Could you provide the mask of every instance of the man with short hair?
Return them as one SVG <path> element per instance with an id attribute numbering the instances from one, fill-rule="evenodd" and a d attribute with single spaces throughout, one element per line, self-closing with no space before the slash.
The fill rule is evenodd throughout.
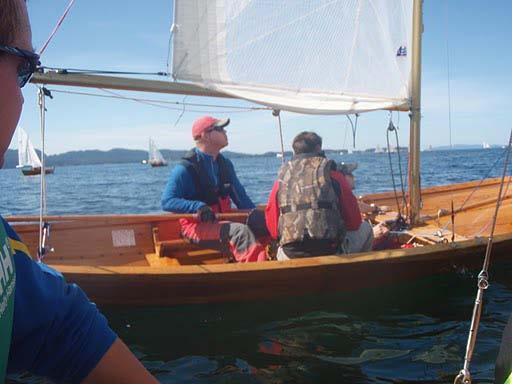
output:
<path id="1" fill-rule="evenodd" d="M 350 253 L 370 251 L 373 238 L 371 224 L 362 221 L 358 203 L 350 185 L 343 174 L 338 171 L 335 163 L 326 159 L 322 149 L 322 138 L 314 132 L 302 132 L 293 139 L 293 159 L 282 166 L 277 180 L 274 184 L 268 200 L 266 211 L 266 222 L 269 234 L 279 242 L 277 258 L 283 260 L 294 258 L 334 254 L 343 251 Z"/>
<path id="2" fill-rule="evenodd" d="M 231 203 L 235 204 L 238 209 L 255 209 L 254 204 L 239 181 L 231 161 L 223 156 L 219 151 L 228 145 L 227 133 L 225 127 L 230 123 L 229 119 L 221 120 L 206 115 L 194 121 L 192 128 L 192 136 L 196 144 L 173 169 L 162 195 L 161 204 L 163 210 L 175 213 L 197 213 L 197 220 L 181 219 L 182 235 L 191 242 L 208 247 L 214 247 L 224 251 L 228 248 L 235 261 L 242 262 L 262 261 L 266 260 L 266 253 L 263 245 L 259 243 L 247 225 L 239 223 L 225 222 L 217 222 L 216 213 L 232 212 Z"/>
<path id="3" fill-rule="evenodd" d="M 30 258 L 28 249 L 11 227 L 0 216 L 0 382 L 4 382 L 6 373 L 29 371 L 39 376 L 50 377 L 54 382 L 93 383 L 153 383 L 157 382 L 108 326 L 106 319 L 88 299 L 82 290 L 74 284 L 67 284 L 61 274 L 41 263 L 36 263 Z M 21 0 L 0 0 L 0 168 L 21 114 L 23 99 L 21 88 L 28 82 L 39 62 L 39 57 L 33 51 L 31 40 L 31 31 L 25 1 Z"/>

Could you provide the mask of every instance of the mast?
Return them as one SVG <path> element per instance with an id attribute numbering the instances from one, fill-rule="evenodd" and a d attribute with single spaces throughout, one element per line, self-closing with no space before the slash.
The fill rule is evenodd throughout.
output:
<path id="1" fill-rule="evenodd" d="M 423 0 L 414 0 L 413 11 L 413 27 L 412 50 L 411 98 L 410 117 L 409 167 L 409 216 L 410 224 L 415 224 L 419 221 L 421 205 L 420 186 L 420 131 L 421 109 L 421 44 L 422 46 L 421 36 L 423 31 L 422 12 L 422 6 Z"/>

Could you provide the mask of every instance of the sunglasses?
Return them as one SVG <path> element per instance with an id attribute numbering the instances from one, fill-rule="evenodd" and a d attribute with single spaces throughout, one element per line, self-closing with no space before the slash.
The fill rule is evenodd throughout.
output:
<path id="1" fill-rule="evenodd" d="M 0 45 L 0 52 L 2 52 L 22 58 L 23 62 L 19 66 L 17 72 L 17 82 L 19 87 L 23 88 L 30 79 L 37 68 L 40 64 L 39 58 L 40 59 L 39 55 L 33 52 L 10 46 Z"/>
<path id="2" fill-rule="evenodd" d="M 209 132 L 208 133 L 213 131 L 222 132 L 226 132 L 225 128 L 223 127 L 214 127 L 210 129 L 205 132 Z"/>

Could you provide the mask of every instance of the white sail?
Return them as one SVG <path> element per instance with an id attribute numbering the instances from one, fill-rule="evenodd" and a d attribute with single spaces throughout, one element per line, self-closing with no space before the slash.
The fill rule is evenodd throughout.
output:
<path id="1" fill-rule="evenodd" d="M 382 109 L 408 109 L 410 98 L 412 23 L 413 0 L 296 0 L 292 2 L 283 0 L 176 0 L 173 30 L 173 58 L 170 70 L 175 79 L 192 82 L 198 85 L 280 109 L 312 114 L 340 114 Z"/>
<path id="2" fill-rule="evenodd" d="M 18 129 L 18 167 L 20 168 L 29 166 L 33 168 L 41 168 L 42 164 L 26 132 L 20 127 Z"/>
<path id="3" fill-rule="evenodd" d="M 151 164 L 166 164 L 167 162 L 161 153 L 152 139 L 150 137 L 149 141 L 148 162 Z"/>

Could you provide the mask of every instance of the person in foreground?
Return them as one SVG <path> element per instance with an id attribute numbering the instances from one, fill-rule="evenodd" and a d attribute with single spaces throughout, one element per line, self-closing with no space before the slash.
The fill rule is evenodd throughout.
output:
<path id="1" fill-rule="evenodd" d="M 269 197 L 265 213 L 266 224 L 271 237 L 278 240 L 279 246 L 277 256 L 277 260 L 325 255 L 343 252 L 352 253 L 370 251 L 372 246 L 373 234 L 371 225 L 362 219 L 357 199 L 352 192 L 352 187 L 342 173 L 338 171 L 335 163 L 327 159 L 322 151 L 322 138 L 314 132 L 302 132 L 295 137 L 292 145 L 294 152 L 293 158 L 281 167 L 278 178 L 274 184 Z"/>
<path id="2" fill-rule="evenodd" d="M 185 219 L 180 220 L 183 237 L 194 243 L 223 250 L 228 250 L 235 261 L 244 262 L 263 261 L 267 259 L 265 248 L 255 237 L 253 232 L 244 224 L 225 221 L 219 223 L 216 219 L 216 213 L 226 213 L 231 211 L 231 202 L 235 204 L 238 209 L 254 209 L 255 206 L 237 177 L 232 162 L 221 154 L 220 150 L 228 145 L 227 133 L 225 127 L 230 123 L 229 119 L 221 120 L 206 115 L 193 122 L 192 133 L 196 146 L 185 155 L 181 162 L 174 167 L 162 195 L 161 201 L 162 209 L 169 212 L 178 213 L 197 213 L 197 220 Z"/>
<path id="3" fill-rule="evenodd" d="M 28 371 L 36 375 L 48 377 L 56 382 L 89 383 L 153 383 L 157 382 L 108 326 L 106 319 L 78 286 L 66 283 L 62 275 L 41 263 L 37 263 L 32 260 L 26 247 L 11 227 L 0 216 L 0 382 L 4 382 L 6 373 Z M 34 54 L 31 42 L 31 33 L 25 0 L 0 0 L 0 168 L 21 113 L 23 100 L 21 89 L 30 78 L 38 64 L 38 56 Z"/>

